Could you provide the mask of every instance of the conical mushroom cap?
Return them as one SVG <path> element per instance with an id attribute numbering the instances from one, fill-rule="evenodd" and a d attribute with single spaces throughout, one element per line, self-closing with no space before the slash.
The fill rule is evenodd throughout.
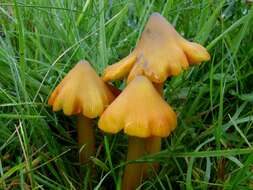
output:
<path id="1" fill-rule="evenodd" d="M 96 73 L 87 61 L 80 61 L 65 77 L 61 82 L 56 88 L 51 95 L 48 102 L 49 105 L 53 106 L 53 111 L 58 111 L 63 109 L 64 114 L 69 115 L 77 114 L 81 113 L 85 116 L 89 118 L 94 118 L 100 115 L 103 111 L 111 102 L 114 98 L 113 94 L 111 93 L 109 89 L 103 81 Z"/>
<path id="2" fill-rule="evenodd" d="M 151 82 L 144 76 L 137 76 L 124 90 L 108 107 L 103 113 L 100 118 L 98 125 L 100 129 L 106 132 L 111 133 L 116 133 L 123 129 L 125 133 L 131 136 L 143 137 L 144 138 L 152 136 L 166 137 L 175 129 L 177 121 L 175 112 L 171 108 L 162 98 L 153 86 Z"/>
<path id="3" fill-rule="evenodd" d="M 110 66 L 106 68 L 103 78 L 105 81 L 122 79 L 129 73 L 128 82 L 135 78 L 136 76 L 144 74 L 153 82 L 158 83 L 162 83 L 170 76 L 174 76 L 180 74 L 182 70 L 189 68 L 189 64 L 197 64 L 203 61 L 206 61 L 210 59 L 210 56 L 206 49 L 200 45 L 196 43 L 190 42 L 186 40 L 178 34 L 172 25 L 163 17 L 157 13 L 153 13 L 150 17 L 143 32 L 139 41 L 136 47 L 132 53 L 128 56 L 117 63 Z"/>

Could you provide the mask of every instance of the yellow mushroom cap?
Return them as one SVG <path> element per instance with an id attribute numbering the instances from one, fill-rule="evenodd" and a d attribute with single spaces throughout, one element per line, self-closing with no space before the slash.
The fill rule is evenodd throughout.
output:
<path id="1" fill-rule="evenodd" d="M 180 74 L 182 70 L 189 68 L 189 64 L 197 64 L 203 61 L 206 61 L 210 59 L 210 56 L 206 49 L 200 45 L 196 43 L 187 41 L 177 33 L 173 26 L 163 17 L 157 13 L 153 13 L 150 17 L 143 32 L 139 41 L 136 47 L 132 53 L 117 63 L 107 67 L 104 73 L 103 78 L 105 81 L 122 79 L 129 73 L 128 82 L 135 78 L 136 76 L 141 75 L 145 75 L 153 82 L 158 83 L 162 83 L 170 76 L 174 76 Z"/>
<path id="2" fill-rule="evenodd" d="M 162 98 L 153 86 L 151 81 L 150 81 L 144 76 L 138 76 L 132 81 L 131 81 L 121 94 L 111 103 L 103 113 L 100 118 L 98 125 L 100 129 L 106 132 L 111 133 L 116 133 L 123 129 L 125 133 L 131 136 L 135 136 L 144 138 L 152 136 L 166 137 L 175 129 L 177 122 L 176 114 L 168 104 Z"/>
<path id="3" fill-rule="evenodd" d="M 80 61 L 65 77 L 61 82 L 55 89 L 51 95 L 48 101 L 49 105 L 53 106 L 53 111 L 58 111 L 63 109 L 64 114 L 69 115 L 77 114 L 81 113 L 85 116 L 89 118 L 94 118 L 100 115 L 104 110 L 111 102 L 114 98 L 113 94 L 111 93 L 109 89 L 100 77 L 96 73 L 87 61 Z"/>

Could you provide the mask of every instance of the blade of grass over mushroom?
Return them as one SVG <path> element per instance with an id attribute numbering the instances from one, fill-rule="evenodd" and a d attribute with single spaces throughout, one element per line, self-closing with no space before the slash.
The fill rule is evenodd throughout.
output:
<path id="1" fill-rule="evenodd" d="M 110 147 L 108 137 L 106 134 L 104 137 L 104 142 L 105 148 L 107 159 L 109 163 L 110 168 L 113 179 L 115 183 L 116 184 L 117 184 L 117 180 L 116 175 L 114 170 L 112 161 L 110 151 Z"/>
<path id="2" fill-rule="evenodd" d="M 105 163 L 98 159 L 94 157 L 91 157 L 91 160 L 94 164 L 102 169 L 107 172 L 110 170 Z"/>

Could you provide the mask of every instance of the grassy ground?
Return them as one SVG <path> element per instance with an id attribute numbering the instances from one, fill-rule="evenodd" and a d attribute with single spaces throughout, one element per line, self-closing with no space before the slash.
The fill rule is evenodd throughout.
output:
<path id="1" fill-rule="evenodd" d="M 101 132 L 97 129 L 97 157 L 93 160 L 96 165 L 97 175 L 93 177 L 86 172 L 82 179 L 79 174 L 78 149 L 76 140 L 75 117 L 69 118 L 60 113 L 53 113 L 47 104 L 47 100 L 50 93 L 63 77 L 78 60 L 83 59 L 89 60 L 100 74 L 107 64 L 111 64 L 128 54 L 133 48 L 142 31 L 148 16 L 153 12 L 158 11 L 167 18 L 185 38 L 196 41 L 207 47 L 212 57 L 211 61 L 190 69 L 179 76 L 167 80 L 165 88 L 165 97 L 168 102 L 178 113 L 178 128 L 169 138 L 163 140 L 163 152 L 146 159 L 160 161 L 161 170 L 143 183 L 143 189 L 253 189 L 253 111 L 252 107 L 253 99 L 253 7 L 251 1 L 232 1 L 198 0 L 190 1 L 172 0 L 168 1 L 142 0 L 80 1 L 56 0 L 1 0 L 0 7 L 0 189 L 78 189 L 82 186 L 85 190 L 91 183 L 95 189 L 115 189 L 119 187 L 127 148 L 127 138 L 123 134 L 109 135 L 105 139 Z"/>

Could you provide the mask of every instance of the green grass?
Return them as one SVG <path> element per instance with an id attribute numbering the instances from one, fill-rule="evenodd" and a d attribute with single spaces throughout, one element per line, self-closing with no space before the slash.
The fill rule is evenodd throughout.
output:
<path id="1" fill-rule="evenodd" d="M 163 150 L 158 154 L 146 157 L 138 161 L 160 161 L 161 169 L 142 184 L 143 189 L 200 189 L 221 189 L 232 190 L 253 188 L 253 41 L 253 4 L 245 1 L 234 1 L 196 0 L 192 1 L 170 0 L 142 0 L 80 1 L 56 0 L 1 0 L 0 6 L 0 189 L 74 189 L 87 188 L 91 185 L 96 189 L 119 189 L 127 150 L 127 138 L 123 133 L 104 136 L 98 129 L 96 132 L 98 153 L 93 160 L 96 165 L 97 175 L 92 177 L 83 166 L 84 177 L 79 176 L 80 168 L 78 161 L 78 148 L 76 138 L 75 117 L 68 118 L 61 113 L 53 113 L 47 103 L 49 95 L 66 73 L 81 59 L 87 59 L 99 73 L 102 73 L 104 68 L 129 54 L 140 35 L 151 12 L 159 12 L 167 18 L 185 38 L 196 41 L 207 47 L 212 57 L 210 61 L 190 69 L 179 76 L 169 79 L 165 86 L 165 98 L 178 114 L 178 127 L 171 136 L 163 140 Z"/>

